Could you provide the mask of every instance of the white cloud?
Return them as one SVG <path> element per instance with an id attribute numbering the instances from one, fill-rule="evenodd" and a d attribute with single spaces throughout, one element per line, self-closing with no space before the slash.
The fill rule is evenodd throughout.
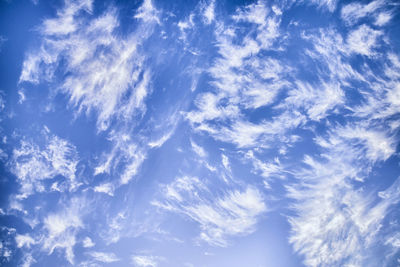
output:
<path id="1" fill-rule="evenodd" d="M 333 12 L 335 11 L 338 1 L 339 0 L 311 0 L 312 3 L 316 5 L 320 8 L 326 8 L 328 11 Z"/>
<path id="2" fill-rule="evenodd" d="M 116 262 L 121 260 L 113 253 L 99 252 L 94 251 L 92 252 L 87 253 L 96 260 L 96 261 L 104 263 L 111 263 Z"/>
<path id="3" fill-rule="evenodd" d="M 83 247 L 88 248 L 93 247 L 95 244 L 90 237 L 86 237 L 82 242 Z"/>
<path id="4" fill-rule="evenodd" d="M 19 98 L 18 103 L 21 104 L 26 100 L 26 97 L 23 89 L 19 89 L 18 92 L 18 94 Z"/>
<path id="5" fill-rule="evenodd" d="M 275 158 L 273 161 L 269 162 L 263 161 L 258 158 L 255 156 L 253 151 L 248 151 L 245 156 L 247 159 L 251 160 L 251 161 L 253 165 L 254 171 L 266 179 L 265 183 L 266 182 L 268 185 L 268 180 L 270 180 L 275 177 L 283 177 L 285 176 L 284 172 L 284 168 L 282 167 L 280 162 L 278 158 Z"/>
<path id="6" fill-rule="evenodd" d="M 256 188 L 249 186 L 242 190 L 235 190 L 227 191 L 221 196 L 214 196 L 207 188 L 197 177 L 185 177 L 178 178 L 173 182 L 164 188 L 165 201 L 153 201 L 154 205 L 164 209 L 182 214 L 187 216 L 199 224 L 201 231 L 199 238 L 214 246 L 226 246 L 229 244 L 228 239 L 230 237 L 246 235 L 254 232 L 259 216 L 267 211 L 262 195 Z"/>
<path id="7" fill-rule="evenodd" d="M 202 8 L 202 13 L 205 24 L 209 24 L 212 23 L 215 17 L 215 0 L 210 0 L 208 4 L 205 2 L 204 1 L 204 5 Z"/>
<path id="8" fill-rule="evenodd" d="M 75 20 L 75 18 L 81 10 L 85 10 L 87 12 L 91 12 L 92 8 L 92 0 L 84 0 L 86 1 L 74 2 L 66 2 L 65 8 L 58 11 L 57 14 L 59 18 L 57 19 L 48 19 L 44 21 L 41 30 L 47 35 L 64 35 L 69 34 L 76 31 L 79 26 Z"/>
<path id="9" fill-rule="evenodd" d="M 84 199 L 73 198 L 61 208 L 64 208 L 57 213 L 52 213 L 46 216 L 43 221 L 45 233 L 42 237 L 41 241 L 43 245 L 42 248 L 50 253 L 51 255 L 56 248 L 64 248 L 66 259 L 72 264 L 74 264 L 74 255 L 73 248 L 76 243 L 76 235 L 79 230 L 84 227 L 81 216 L 82 217 L 85 205 Z"/>
<path id="10" fill-rule="evenodd" d="M 94 175 L 105 173 L 110 174 L 115 172 L 116 168 L 123 168 L 118 170 L 118 174 L 120 178 L 118 181 L 113 182 L 114 186 L 114 189 L 121 185 L 129 183 L 133 177 L 137 174 L 141 165 L 146 157 L 146 152 L 134 142 L 128 133 L 124 133 L 124 131 L 116 132 L 110 132 L 109 141 L 113 142 L 113 148 L 108 152 L 103 154 L 98 165 L 95 168 Z"/>
<path id="11" fill-rule="evenodd" d="M 138 10 L 137 14 L 133 17 L 137 18 L 142 19 L 146 22 L 150 22 L 155 21 L 159 24 L 160 24 L 160 21 L 158 15 L 159 11 L 154 7 L 152 1 L 150 0 L 144 0 L 143 4 L 142 5 Z"/>
<path id="12" fill-rule="evenodd" d="M 16 242 L 17 246 L 18 247 L 20 248 L 25 246 L 29 248 L 31 245 L 36 243 L 34 239 L 31 236 L 27 235 L 21 235 L 17 234 L 15 237 Z"/>
<path id="13" fill-rule="evenodd" d="M 225 169 L 229 171 L 231 171 L 231 169 L 229 159 L 226 155 L 222 154 L 222 163 Z"/>
<path id="14" fill-rule="evenodd" d="M 282 104 L 281 104 L 276 107 L 284 107 L 290 110 L 292 107 L 296 107 L 296 109 L 303 108 L 305 109 L 310 119 L 318 121 L 324 118 L 328 115 L 328 112 L 337 106 L 344 104 L 344 93 L 341 89 L 339 84 L 328 84 L 324 83 L 316 85 L 312 85 L 297 80 L 296 84 L 296 88 L 290 91 Z"/>
<path id="15" fill-rule="evenodd" d="M 114 190 L 120 186 L 129 183 L 138 172 L 141 165 L 146 158 L 148 148 L 161 146 L 173 133 L 176 125 L 176 121 L 167 125 L 172 129 L 156 141 L 150 141 L 151 136 L 138 135 L 135 128 L 146 112 L 146 101 L 152 90 L 152 71 L 145 66 L 146 58 L 142 45 L 153 32 L 156 25 L 160 23 L 159 13 L 150 0 L 145 0 L 139 8 L 134 16 L 139 21 L 135 30 L 124 35 L 118 34 L 119 28 L 118 11 L 116 7 L 109 7 L 102 13 L 98 15 L 91 14 L 91 3 L 87 2 L 80 4 L 66 2 L 55 18 L 44 20 L 39 30 L 41 35 L 41 47 L 27 55 L 20 77 L 20 82 L 31 82 L 38 83 L 46 81 L 56 84 L 59 89 L 51 94 L 61 93 L 68 97 L 70 107 L 75 116 L 85 113 L 95 115 L 96 119 L 98 132 L 105 131 L 111 144 L 111 149 L 101 155 L 94 171 L 94 176 L 103 173 L 112 176 L 116 175 L 120 178 L 108 181 L 101 185 L 97 186 L 94 190 L 112 195 Z M 59 190 L 58 184 L 54 184 L 54 190 Z M 59 71 L 69 74 L 59 76 Z M 53 31 L 49 25 L 55 25 Z M 112 129 L 108 126 L 114 122 Z M 142 145 L 146 142 L 149 147 Z"/>
<path id="16" fill-rule="evenodd" d="M 141 267 L 157 267 L 158 265 L 159 257 L 146 255 L 136 255 L 132 256 L 132 261 L 134 265 L 134 266 Z"/>
<path id="17" fill-rule="evenodd" d="M 108 195 L 113 196 L 114 194 L 114 187 L 112 183 L 104 183 L 95 187 L 94 186 L 94 191 L 97 192 L 108 194 Z"/>
<path id="18" fill-rule="evenodd" d="M 377 41 L 378 37 L 383 34 L 381 31 L 375 30 L 365 25 L 361 25 L 360 27 L 353 31 L 349 33 L 347 40 L 348 45 L 350 50 L 356 53 L 370 57 L 376 54 L 372 49 L 378 46 Z"/>
<path id="19" fill-rule="evenodd" d="M 188 113 L 186 117 L 192 122 L 196 123 L 200 123 L 207 120 L 219 119 L 223 119 L 229 117 L 234 117 L 238 115 L 239 111 L 238 107 L 231 105 L 224 107 L 219 105 L 219 101 L 222 100 L 220 96 L 210 93 L 204 93 L 199 96 L 195 101 L 196 105 L 199 110 L 197 111 L 192 111 Z"/>
<path id="20" fill-rule="evenodd" d="M 377 16 L 374 24 L 381 27 L 385 25 L 392 19 L 393 15 L 392 13 L 388 12 L 382 12 L 377 15 L 379 16 Z"/>
<path id="21" fill-rule="evenodd" d="M 233 16 L 234 23 L 230 25 L 221 24 L 216 29 L 215 33 L 219 56 L 208 71 L 212 77 L 213 92 L 205 92 L 198 95 L 195 101 L 196 108 L 186 114 L 186 118 L 196 131 L 207 133 L 218 140 L 235 144 L 239 148 L 251 147 L 261 142 L 267 146 L 265 140 L 271 140 L 302 121 L 303 117 L 294 112 L 293 114 L 284 114 L 268 121 L 263 121 L 256 123 L 250 122 L 243 113 L 252 111 L 273 104 L 278 94 L 286 88 L 290 87 L 290 82 L 286 79 L 292 70 L 288 65 L 275 58 L 261 56 L 263 51 L 274 50 L 274 42 L 281 34 L 279 30 L 281 11 L 275 5 L 271 9 L 261 2 L 238 9 Z M 251 23 L 255 28 L 254 35 L 242 37 L 236 33 L 243 27 L 242 22 Z"/>
<path id="22" fill-rule="evenodd" d="M 31 256 L 33 255 L 30 254 L 25 254 L 23 258 L 23 261 L 21 265 L 23 267 L 29 267 L 34 263 L 37 261 Z"/>
<path id="23" fill-rule="evenodd" d="M 377 237 L 384 219 L 388 212 L 388 208 L 399 201 L 398 181 L 379 196 L 384 200 L 379 200 L 363 190 L 355 188 L 354 181 L 361 183 L 367 179 L 371 171 L 371 166 L 377 161 L 382 161 L 386 160 L 395 153 L 395 143 L 393 138 L 359 122 L 358 126 L 334 127 L 327 138 L 317 137 L 315 141 L 322 148 L 321 159 L 309 156 L 304 157 L 304 163 L 307 167 L 292 172 L 299 181 L 294 185 L 287 186 L 288 196 L 296 200 L 292 207 L 297 214 L 289 219 L 292 229 L 290 240 L 296 250 L 305 256 L 305 264 L 311 266 L 328 265 L 361 266 L 370 261 L 376 259 L 371 259 L 373 248 L 381 240 Z"/>
<path id="24" fill-rule="evenodd" d="M 352 25 L 358 22 L 361 18 L 372 15 L 373 13 L 385 5 L 385 1 L 383 0 L 376 0 L 371 2 L 366 5 L 364 5 L 359 2 L 354 2 L 346 5 L 342 7 L 341 12 L 341 16 L 342 18 L 347 24 Z"/>
<path id="25" fill-rule="evenodd" d="M 398 141 L 396 132 L 400 125 L 393 115 L 400 109 L 399 60 L 395 54 L 377 54 L 376 49 L 384 32 L 363 24 L 350 29 L 346 39 L 332 27 L 301 33 L 301 38 L 310 44 L 300 49 L 302 55 L 294 66 L 286 56 L 280 56 L 286 42 L 293 41 L 280 24 L 282 12 L 276 5 L 271 8 L 262 1 L 237 9 L 231 20 L 219 21 L 215 14 L 215 1 L 204 1 L 200 15 L 203 22 L 215 30 L 215 43 L 218 54 L 206 71 L 210 79 L 208 92 L 197 92 L 193 110 L 184 113 L 194 131 L 207 134 L 217 140 L 233 144 L 240 155 L 251 162 L 253 172 L 263 177 L 267 188 L 271 178 L 294 174 L 298 182 L 287 187 L 289 197 L 294 201 L 293 208 L 295 215 L 289 217 L 292 228 L 289 239 L 296 251 L 303 256 L 307 265 L 364 265 L 368 253 L 374 245 L 390 206 L 398 202 L 399 197 L 397 184 L 379 193 L 380 200 L 363 185 L 375 164 L 387 160 L 395 154 Z M 149 149 L 162 146 L 173 134 L 176 124 L 167 123 L 171 129 L 166 131 L 164 127 L 149 137 L 135 128 L 146 113 L 146 100 L 151 93 L 152 77 L 158 74 L 146 67 L 148 59 L 142 52 L 142 45 L 152 32 L 156 23 L 160 24 L 160 14 L 151 1 L 145 0 L 134 17 L 138 22 L 137 30 L 124 36 L 119 34 L 118 12 L 110 8 L 101 16 L 91 14 L 91 2 L 66 3 L 55 19 L 45 20 L 40 28 L 43 39 L 42 47 L 26 55 L 20 80 L 35 83 L 50 81 L 58 84 L 57 70 L 61 57 L 68 72 L 67 78 L 60 81 L 61 90 L 69 99 L 71 106 L 79 108 L 77 114 L 90 111 L 96 116 L 98 131 L 106 131 L 111 149 L 99 156 L 93 175 L 105 174 L 106 180 L 92 190 L 112 195 L 115 189 L 130 182 L 137 175 Z M 261 191 L 249 185 L 236 187 L 224 179 L 229 189 L 213 190 L 205 178 L 181 177 L 163 187 L 163 197 L 152 203 L 159 208 L 180 214 L 200 226 L 198 238 L 214 246 L 228 246 L 231 238 L 254 232 L 261 215 L 267 210 Z M 75 179 L 77 157 L 72 160 L 75 148 L 66 142 L 67 152 L 59 152 L 62 142 L 44 148 L 29 142 L 24 142 L 14 156 L 21 166 L 14 172 L 28 182 L 21 192 L 27 196 L 35 191 L 43 191 L 39 177 L 51 178 L 61 173 L 69 182 Z M 83 227 L 82 216 L 74 210 L 57 212 L 46 217 L 43 224 L 48 234 L 43 241 L 50 253 L 58 247 L 65 249 L 68 261 L 73 262 L 73 251 L 77 231 Z M 385 26 L 392 18 L 393 14 L 381 9 L 384 2 L 378 0 L 366 5 L 355 3 L 343 5 L 341 16 L 347 25 L 355 25 L 366 16 L 375 16 L 372 21 L 377 27 Z M 307 131 L 310 135 L 321 134 L 312 140 L 322 153 L 304 157 L 303 168 L 288 170 L 288 164 L 280 163 L 289 158 L 288 147 L 298 141 L 290 131 L 296 128 Z M 123 209 L 106 218 L 107 224 L 100 235 L 108 243 L 116 242 L 129 231 L 129 212 Z M 191 147 L 199 157 L 197 163 L 215 173 L 232 175 L 231 164 L 226 154 L 222 154 L 222 172 L 204 160 L 213 156 L 191 140 Z M 367 56 L 371 60 L 378 58 L 386 77 L 374 72 L 368 67 L 369 61 L 359 68 L 351 59 L 356 54 Z M 192 12 L 187 19 L 177 23 L 184 39 L 194 34 L 196 15 Z M 159 257 L 135 254 L 131 259 L 136 266 L 157 266 Z M 310 3 L 334 12 L 337 4 L 335 0 L 315 0 Z M 113 253 L 93 252 L 93 257 L 105 262 L 119 260 Z M 359 106 L 348 105 L 347 93 L 351 94 L 353 89 L 361 94 Z M 315 75 L 315 82 L 305 82 L 299 73 L 304 66 L 306 74 Z M 398 248 L 398 236 L 383 238 L 389 246 Z M 20 247 L 34 246 L 36 238 L 31 240 L 19 237 Z M 267 155 L 266 149 L 280 147 L 281 158 Z M 71 189 L 54 182 L 52 188 L 61 192 Z M 91 247 L 95 244 L 89 237 L 82 241 L 83 247 Z M 26 212 L 21 204 L 13 201 L 12 206 L 21 211 Z M 346 109 L 346 116 L 335 117 L 342 109 Z M 303 65 L 304 60 L 316 67 L 310 69 Z"/>
<path id="26" fill-rule="evenodd" d="M 181 115 L 180 110 L 175 109 L 170 112 L 165 113 L 163 118 L 161 122 L 156 122 L 151 126 L 152 128 L 152 133 L 155 137 L 149 138 L 152 140 L 148 142 L 148 146 L 151 148 L 156 148 L 160 147 L 168 140 L 173 136 L 178 125 L 181 121 Z"/>
<path id="27" fill-rule="evenodd" d="M 237 14 L 233 15 L 233 19 L 237 21 L 245 21 L 253 23 L 264 26 L 266 23 L 266 16 L 268 15 L 269 11 L 267 7 L 261 1 L 257 1 L 257 3 L 252 4 L 245 7 L 246 8 L 240 9 L 238 10 Z"/>
<path id="28" fill-rule="evenodd" d="M 174 132 L 174 130 L 170 130 L 172 131 L 168 131 L 167 133 L 157 140 L 149 142 L 148 144 L 150 148 L 156 148 L 160 147 L 171 137 Z"/>
<path id="29" fill-rule="evenodd" d="M 207 153 L 204 149 L 204 148 L 196 144 L 195 142 L 191 140 L 191 145 L 192 149 L 200 158 L 204 158 L 207 157 Z"/>
<path id="30" fill-rule="evenodd" d="M 136 31 L 123 38 L 114 33 L 119 24 L 115 9 L 110 9 L 100 16 L 92 19 L 87 12 L 91 2 L 84 2 L 78 4 L 67 1 L 63 9 L 57 13 L 57 18 L 45 20 L 41 29 L 42 43 L 39 49 L 28 54 L 24 62 L 19 82 L 29 82 L 38 83 L 44 80 L 60 83 L 59 91 L 68 95 L 71 106 L 78 107 L 77 112 L 96 112 L 98 130 L 103 131 L 107 129 L 112 119 L 118 117 L 125 119 L 131 119 L 145 111 L 144 102 L 149 91 L 150 84 L 150 72 L 143 66 L 144 58 L 138 50 L 141 43 L 152 33 L 153 23 L 148 24 L 149 16 L 153 16 L 155 11 L 150 1 L 146 0 L 138 10 L 137 17 L 145 20 L 145 25 L 140 24 Z M 61 60 L 69 75 L 65 78 L 61 79 L 54 74 L 59 70 Z M 86 13 L 81 12 L 86 9 Z"/>
<path id="31" fill-rule="evenodd" d="M 395 235 L 390 237 L 386 240 L 385 244 L 388 244 L 396 248 L 400 248 L 400 233 L 396 233 Z"/>
<path id="32" fill-rule="evenodd" d="M 24 140 L 21 141 L 21 146 L 14 149 L 11 163 L 12 167 L 12 172 L 16 175 L 21 186 L 19 198 L 25 198 L 36 191 L 42 191 L 44 190 L 41 184 L 41 180 L 50 179 L 57 175 L 61 175 L 68 179 L 68 189 L 70 190 L 74 189 L 77 185 L 75 174 L 78 161 L 78 155 L 75 147 L 67 141 L 51 134 L 44 132 L 46 140 L 45 146 L 42 148 L 32 142 Z"/>
<path id="33" fill-rule="evenodd" d="M 313 47 L 313 49 L 306 49 L 304 53 L 319 63 L 316 70 L 319 77 L 323 77 L 327 74 L 329 74 L 330 81 L 324 81 L 328 84 L 330 83 L 334 84 L 340 81 L 341 85 L 349 85 L 348 79 L 356 79 L 361 81 L 365 81 L 365 77 L 362 75 L 349 64 L 347 57 L 349 53 L 349 46 L 345 43 L 341 34 L 332 28 L 327 29 L 320 29 L 319 34 L 313 34 L 303 33 L 302 36 L 305 40 L 308 40 Z"/>
<path id="34" fill-rule="evenodd" d="M 378 161 L 385 161 L 396 152 L 396 148 L 398 140 L 382 131 L 370 129 L 363 127 L 352 126 L 344 128 L 338 128 L 337 134 L 341 137 L 346 139 L 353 140 L 354 145 L 358 144 L 356 140 L 360 140 L 365 147 L 365 152 L 364 156 L 369 160 L 373 162 Z"/>

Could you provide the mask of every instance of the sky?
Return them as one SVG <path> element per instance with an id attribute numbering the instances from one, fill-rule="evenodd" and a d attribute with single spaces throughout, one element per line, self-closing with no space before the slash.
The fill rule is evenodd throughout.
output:
<path id="1" fill-rule="evenodd" d="M 399 155 L 400 101 L 400 3 L 394 0 L 352 1 L 326 0 L 292 0 L 274 1 L 204 0 L 198 1 L 126 0 L 0 0 L 0 266 L 138 266 L 229 267 L 362 266 L 400 266 L 400 160 Z"/>

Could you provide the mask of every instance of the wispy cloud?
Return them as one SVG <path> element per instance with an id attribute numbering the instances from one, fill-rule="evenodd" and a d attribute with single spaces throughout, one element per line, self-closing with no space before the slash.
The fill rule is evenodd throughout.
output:
<path id="1" fill-rule="evenodd" d="M 87 253 L 96 261 L 104 263 L 109 263 L 121 261 L 120 260 L 114 253 L 105 252 L 101 252 L 94 251 Z"/>
<path id="2" fill-rule="evenodd" d="M 212 194 L 206 186 L 198 178 L 185 176 L 178 178 L 170 184 L 164 187 L 164 192 L 165 200 L 158 200 L 153 202 L 154 206 L 187 216 L 199 224 L 201 231 L 199 238 L 214 246 L 227 246 L 229 237 L 240 236 L 252 233 L 255 229 L 259 216 L 267 211 L 262 195 L 256 188 L 249 186 L 242 190 L 238 189 L 224 192 L 224 194 L 220 196 Z"/>
<path id="3" fill-rule="evenodd" d="M 134 265 L 134 266 L 141 267 L 157 267 L 159 262 L 160 258 L 156 256 L 146 255 L 135 255 L 133 256 L 132 257 L 132 261 Z"/>
<path id="4" fill-rule="evenodd" d="M 311 2 L 319 7 L 319 8 L 326 9 L 331 12 L 334 12 L 336 9 L 338 2 L 338 0 L 312 0 Z"/>
<path id="5" fill-rule="evenodd" d="M 49 254 L 53 253 L 55 248 L 65 248 L 65 256 L 68 261 L 72 264 L 74 264 L 74 253 L 73 248 L 76 243 L 76 235 L 79 229 L 82 229 L 84 226 L 81 218 L 83 210 L 85 207 L 85 202 L 81 199 L 71 199 L 67 206 L 64 206 L 60 212 L 49 214 L 43 221 L 45 232 L 41 237 L 42 241 L 43 249 L 47 250 Z"/>
<path id="6" fill-rule="evenodd" d="M 111 189 L 127 183 L 137 174 L 140 167 L 146 157 L 146 152 L 143 148 L 138 146 L 136 142 L 131 138 L 130 134 L 123 131 L 119 132 L 114 132 L 114 131 L 110 133 L 109 141 L 113 142 L 113 148 L 109 151 L 104 153 L 100 159 L 99 164 L 95 168 L 94 173 L 95 175 L 103 173 L 113 174 L 117 167 L 118 168 L 124 167 L 119 174 L 120 179 L 117 181 L 115 181 L 113 186 L 109 185 L 108 187 Z"/>
<path id="7" fill-rule="evenodd" d="M 283 108 L 289 110 L 293 108 L 297 110 L 304 108 L 306 111 L 309 119 L 318 121 L 324 118 L 336 107 L 344 104 L 344 93 L 339 84 L 338 83 L 330 84 L 324 83 L 316 85 L 311 85 L 307 83 L 300 81 L 296 81 L 296 88 L 288 92 L 288 96 L 281 104 L 277 105 L 277 108 Z"/>
<path id="8" fill-rule="evenodd" d="M 377 16 L 374 24 L 381 27 L 388 23 L 392 18 L 393 16 L 394 15 L 390 12 L 382 12 L 377 15 L 379 16 Z"/>
<path id="9" fill-rule="evenodd" d="M 73 2 L 66 1 L 63 9 L 58 12 L 56 18 L 45 20 L 39 30 L 42 36 L 42 44 L 38 50 L 28 54 L 23 64 L 20 82 L 30 82 L 37 83 L 44 79 L 61 85 L 61 92 L 66 94 L 70 97 L 69 101 L 72 106 L 77 107 L 78 112 L 96 112 L 98 130 L 103 131 L 107 129 L 112 119 L 116 117 L 129 118 L 144 111 L 145 107 L 143 103 L 149 91 L 150 72 L 143 66 L 144 58 L 139 52 L 141 43 L 152 33 L 151 21 L 159 22 L 155 14 L 156 10 L 152 5 L 151 1 L 146 0 L 138 10 L 136 17 L 144 20 L 146 24 L 124 38 L 120 37 L 114 33 L 119 26 L 116 10 L 111 8 L 102 15 L 95 17 L 91 14 L 91 1 L 87 1 L 80 4 Z M 71 75 L 61 79 L 54 74 L 60 70 L 62 60 L 66 69 L 62 71 Z"/>
<path id="10" fill-rule="evenodd" d="M 191 141 L 191 145 L 194 152 L 201 158 L 203 158 L 207 156 L 207 152 L 205 151 L 203 147 L 200 146 L 193 141 Z"/>
<path id="11" fill-rule="evenodd" d="M 307 168 L 295 172 L 295 177 L 300 180 L 299 184 L 287 187 L 289 196 L 297 201 L 292 207 L 298 215 L 289 219 L 292 226 L 290 241 L 294 246 L 295 250 L 305 255 L 305 263 L 310 266 L 317 266 L 321 264 L 346 265 L 363 265 L 369 257 L 375 242 L 380 242 L 374 238 L 379 233 L 383 220 L 388 212 L 388 207 L 398 201 L 398 191 L 388 200 L 379 200 L 376 195 L 372 196 L 355 187 L 354 181 L 363 182 L 370 173 L 372 164 L 376 161 L 383 161 L 395 153 L 394 142 L 388 137 L 367 128 L 360 129 L 351 126 L 344 128 L 339 127 L 326 139 L 319 136 L 316 141 L 323 149 L 322 159 L 316 159 L 310 156 L 303 158 Z M 392 193 L 392 189 L 387 189 Z"/>
<path id="12" fill-rule="evenodd" d="M 151 22 L 156 21 L 160 25 L 159 12 L 153 5 L 152 0 L 144 0 L 143 4 L 140 7 L 134 17 L 140 19 L 141 19 L 145 22 Z"/>
<path id="13" fill-rule="evenodd" d="M 348 37 L 347 42 L 351 51 L 352 51 L 359 54 L 371 57 L 375 54 L 372 49 L 376 47 L 377 45 L 377 38 L 383 34 L 381 31 L 374 30 L 369 27 L 365 25 L 361 25 L 360 27 L 350 33 Z"/>
<path id="14" fill-rule="evenodd" d="M 203 2 L 203 6 L 201 7 L 202 11 L 203 19 L 204 17 L 204 22 L 207 24 L 209 24 L 213 22 L 215 18 L 215 0 L 211 0 L 207 3 L 208 2 Z"/>
<path id="15" fill-rule="evenodd" d="M 28 140 L 22 140 L 20 145 L 21 146 L 13 150 L 12 160 L 10 162 L 13 171 L 21 185 L 20 193 L 17 198 L 23 199 L 35 192 L 41 192 L 47 190 L 42 183 L 43 180 L 52 178 L 59 174 L 67 178 L 68 190 L 73 190 L 78 184 L 75 174 L 79 158 L 75 147 L 67 141 L 49 133 L 47 130 L 43 130 L 45 137 L 45 145 L 40 147 L 32 141 Z"/>
<path id="16" fill-rule="evenodd" d="M 371 15 L 376 11 L 386 5 L 386 1 L 382 0 L 375 0 L 365 5 L 359 2 L 354 2 L 343 6 L 341 10 L 341 16 L 342 18 L 345 22 L 346 23 L 351 25 L 356 23 L 362 18 Z"/>
<path id="17" fill-rule="evenodd" d="M 99 13 L 91 1 L 66 1 L 53 18 L 44 19 L 35 32 L 39 34 L 39 46 L 26 54 L 19 80 L 20 108 L 29 102 L 28 84 L 51 84 L 51 97 L 61 94 L 69 105 L 68 110 L 76 117 L 86 115 L 96 121 L 96 141 L 102 139 L 98 154 L 85 159 L 69 141 L 43 130 L 44 142 L 23 137 L 11 153 L 9 167 L 20 185 L 18 195 L 10 197 L 7 213 L 19 214 L 34 232 L 14 235 L 16 246 L 23 251 L 26 264 L 34 262 L 38 249 L 51 255 L 59 247 L 70 264 L 77 264 L 74 253 L 77 242 L 84 247 L 87 266 L 122 262 L 123 257 L 110 252 L 103 244 L 117 246 L 123 237 L 132 237 L 148 230 L 142 222 L 136 230 L 132 222 L 141 219 L 141 202 L 131 206 L 136 196 L 134 181 L 146 170 L 152 186 L 161 178 L 151 176 L 154 162 L 146 169 L 143 163 L 159 151 L 168 154 L 165 165 L 175 160 L 168 152 L 167 140 L 176 141 L 173 137 L 182 116 L 188 124 L 178 146 L 182 160 L 171 171 L 176 178 L 159 187 L 143 220 L 150 220 L 158 216 L 180 216 L 195 226 L 196 245 L 227 247 L 238 237 L 255 233 L 258 224 L 273 203 L 266 202 L 266 193 L 275 195 L 275 181 L 286 189 L 283 202 L 289 205 L 290 213 L 286 214 L 291 228 L 288 240 L 307 266 L 344 266 L 383 265 L 400 252 L 400 236 L 393 233 L 398 231 L 397 214 L 393 209 L 400 201 L 399 179 L 385 178 L 379 189 L 370 187 L 381 165 L 391 164 L 398 151 L 398 139 L 400 99 L 400 59 L 391 46 L 386 28 L 397 15 L 385 0 L 345 3 L 334 0 L 288 1 L 277 4 L 261 1 L 237 7 L 229 16 L 219 13 L 223 7 L 216 1 L 202 1 L 181 16 L 159 10 L 155 1 L 145 0 L 122 22 L 118 7 L 109 6 Z M 167 82 L 158 90 L 166 77 L 156 69 L 172 59 L 178 62 L 165 76 L 172 77 L 190 62 L 191 78 L 184 82 Z M 50 193 L 60 197 L 54 210 L 46 214 L 40 205 L 31 207 L 27 204 L 33 193 Z M 300 10 L 305 5 L 321 13 L 309 19 L 324 22 L 311 26 L 305 21 L 287 21 L 293 13 L 285 13 L 292 7 Z M 129 256 L 134 266 L 162 266 L 164 258 L 145 253 Z M 89 208 L 86 196 L 92 196 L 103 219 L 93 228 L 87 225 L 86 213 Z M 188 105 L 178 105 L 166 110 L 159 106 L 171 104 L 183 95 L 167 95 L 169 88 L 175 86 L 188 92 Z M 158 229 L 153 231 L 169 240 L 184 242 L 172 233 Z M 163 40 L 168 48 L 159 52 L 149 44 Z M 11 250 L 1 243 L 0 255 L 10 259 Z M 235 180 L 235 171 L 252 177 Z M 4 111 L 6 102 L 0 94 L 0 109 Z M 78 170 L 84 164 L 84 176 L 95 176 L 82 178 Z M 145 196 L 154 187 L 149 186 L 143 191 Z M 260 177 L 253 185 L 252 173 Z M 182 175 L 188 169 L 193 171 L 191 176 Z M 168 102 L 158 102 L 165 95 Z M 386 257 L 375 257 L 378 252 Z"/>

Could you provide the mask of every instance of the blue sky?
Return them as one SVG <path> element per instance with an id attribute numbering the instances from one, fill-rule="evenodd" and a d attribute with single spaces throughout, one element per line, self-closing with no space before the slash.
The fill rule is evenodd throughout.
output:
<path id="1" fill-rule="evenodd" d="M 30 1 L 2 0 L 0 4 L 0 265 L 5 266 L 315 266 L 398 266 L 400 262 L 399 204 L 400 54 L 399 2 L 385 0 L 363 1 L 314 0 L 308 1 L 157 1 L 98 1 L 94 0 Z"/>

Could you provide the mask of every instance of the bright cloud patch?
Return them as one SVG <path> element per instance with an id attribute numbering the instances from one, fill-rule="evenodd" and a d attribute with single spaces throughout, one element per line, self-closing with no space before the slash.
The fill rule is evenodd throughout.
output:
<path id="1" fill-rule="evenodd" d="M 267 210 L 260 193 L 257 189 L 249 187 L 242 191 L 237 190 L 226 192 L 222 197 L 214 197 L 204 184 L 196 177 L 189 177 L 185 176 L 177 179 L 171 184 L 165 187 L 164 192 L 166 200 L 162 202 L 154 202 L 154 205 L 164 209 L 181 213 L 189 217 L 198 223 L 201 229 L 200 238 L 213 245 L 222 246 L 226 246 L 228 243 L 227 237 L 231 236 L 248 234 L 254 231 L 257 221 L 257 217 Z"/>
<path id="2" fill-rule="evenodd" d="M 35 192 L 33 191 L 41 192 L 47 189 L 42 185 L 42 180 L 54 178 L 57 175 L 61 175 L 67 179 L 67 186 L 70 191 L 77 186 L 76 176 L 75 175 L 78 159 L 76 148 L 65 140 L 61 139 L 56 136 L 48 135 L 45 146 L 41 148 L 37 145 L 31 142 L 24 140 L 21 141 L 21 145 L 13 151 L 12 169 L 21 185 L 20 194 L 17 198 L 25 198 Z"/>

